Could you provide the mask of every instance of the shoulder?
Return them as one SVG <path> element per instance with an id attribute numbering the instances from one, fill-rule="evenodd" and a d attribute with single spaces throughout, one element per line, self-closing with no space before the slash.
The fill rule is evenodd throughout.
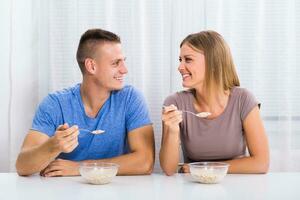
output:
<path id="1" fill-rule="evenodd" d="M 164 106 L 165 104 L 166 106 L 172 104 L 178 105 L 184 103 L 190 99 L 192 95 L 193 96 L 194 95 L 193 90 L 181 90 L 183 91 L 179 91 L 172 94 L 167 97 L 164 102 Z"/>
<path id="2" fill-rule="evenodd" d="M 248 89 L 240 87 L 234 87 L 231 92 L 231 93 L 233 97 L 233 98 L 237 99 L 242 102 L 247 100 L 248 99 L 256 100 L 256 99 L 252 92 L 251 93 Z"/>
<path id="3" fill-rule="evenodd" d="M 232 96 L 234 105 L 238 106 L 240 114 L 241 119 L 244 120 L 252 109 L 256 106 L 260 105 L 252 93 L 248 90 L 244 88 L 236 87 L 232 89 Z"/>
<path id="4" fill-rule="evenodd" d="M 66 88 L 65 88 L 61 90 L 56 91 L 48 94 L 42 101 L 40 104 L 40 106 L 45 107 L 50 107 L 59 105 L 60 103 L 65 101 L 69 101 L 69 100 L 74 98 L 77 89 L 79 91 L 80 84 L 78 84 L 72 87 Z"/>
<path id="5" fill-rule="evenodd" d="M 61 90 L 59 90 L 49 94 L 48 96 L 49 96 L 53 98 L 62 99 L 72 96 L 76 94 L 76 92 L 80 92 L 80 84 L 76 84 L 76 85 L 71 87 L 65 88 Z"/>

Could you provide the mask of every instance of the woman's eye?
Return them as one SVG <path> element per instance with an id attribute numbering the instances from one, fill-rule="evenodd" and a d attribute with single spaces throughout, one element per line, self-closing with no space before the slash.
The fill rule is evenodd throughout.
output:
<path id="1" fill-rule="evenodd" d="M 187 63 L 192 61 L 192 59 L 188 58 L 185 59 Z"/>

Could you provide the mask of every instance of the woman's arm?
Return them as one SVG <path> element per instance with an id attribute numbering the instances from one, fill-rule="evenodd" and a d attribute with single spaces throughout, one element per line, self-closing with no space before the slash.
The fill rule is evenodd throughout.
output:
<path id="1" fill-rule="evenodd" d="M 268 141 L 259 112 L 259 108 L 255 107 L 248 115 L 243 122 L 243 126 L 244 128 L 247 145 L 249 152 L 250 156 L 235 159 L 226 161 L 223 161 L 231 165 L 229 167 L 228 173 L 235 173 L 246 174 L 246 173 L 250 174 L 267 173 L 269 168 L 269 150 Z M 190 171 L 189 166 L 185 163 L 181 170 L 185 173 L 189 173 Z"/>
<path id="2" fill-rule="evenodd" d="M 162 115 L 162 125 L 163 129 L 162 134 L 162 139 L 160 153 L 159 155 L 161 168 L 162 168 L 166 175 L 172 175 L 177 172 L 176 171 L 179 160 L 180 151 L 179 153 L 180 137 L 180 133 L 179 124 L 182 120 L 182 115 L 181 111 L 178 111 L 176 106 L 172 105 L 170 106 L 165 108 Z"/>
<path id="3" fill-rule="evenodd" d="M 243 126 L 245 134 L 246 141 L 250 156 L 231 160 L 225 161 L 230 164 L 228 173 L 267 173 L 269 168 L 269 148 L 268 141 L 263 124 L 262 119 L 261 119 L 258 106 L 256 106 L 247 116 L 243 122 Z"/>

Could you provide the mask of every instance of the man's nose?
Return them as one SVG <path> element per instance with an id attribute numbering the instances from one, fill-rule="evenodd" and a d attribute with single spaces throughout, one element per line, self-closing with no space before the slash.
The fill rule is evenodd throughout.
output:
<path id="1" fill-rule="evenodd" d="M 122 62 L 121 68 L 120 69 L 120 73 L 124 74 L 128 73 L 128 70 L 125 64 L 125 62 Z"/>

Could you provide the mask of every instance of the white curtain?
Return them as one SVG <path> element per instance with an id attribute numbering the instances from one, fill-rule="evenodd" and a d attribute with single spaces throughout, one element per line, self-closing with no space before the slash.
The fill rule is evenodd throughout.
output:
<path id="1" fill-rule="evenodd" d="M 171 93 L 181 89 L 181 79 L 177 71 L 179 48 L 180 41 L 188 34 L 206 29 L 213 29 L 222 34 L 230 45 L 240 78 L 243 87 L 249 88 L 262 103 L 261 111 L 270 142 L 271 154 L 271 171 L 281 171 L 300 170 L 300 128 L 298 124 L 300 119 L 300 88 L 296 78 L 300 75 L 300 68 L 296 66 L 299 61 L 296 48 L 300 46 L 300 4 L 295 0 L 247 0 L 243 1 L 235 0 L 122 0 L 91 0 L 87 1 L 73 0 L 60 1 L 56 0 L 47 1 L 29 0 L 3 0 L 0 4 L 0 21 L 2 25 L 0 35 L 0 59 L 2 63 L 0 69 L 1 78 L 0 83 L 0 110 L 1 135 L 0 146 L 0 171 L 14 171 L 14 164 L 23 139 L 27 132 L 37 105 L 47 93 L 70 86 L 81 81 L 81 75 L 75 59 L 76 50 L 81 34 L 89 28 L 103 28 L 114 32 L 120 35 L 127 60 L 129 71 L 126 82 L 135 86 L 141 90 L 145 96 L 151 113 L 151 118 L 154 123 L 157 155 L 155 170 L 160 171 L 158 159 L 161 135 L 161 106 L 164 98 Z"/>
<path id="2" fill-rule="evenodd" d="M 39 73 L 49 73 L 46 71 L 40 71 L 39 62 L 41 58 L 39 50 L 40 41 L 39 28 L 39 13 L 37 12 L 39 8 L 38 2 L 32 1 L 17 1 L 3 0 L 0 4 L 0 22 L 1 26 L 0 39 L 0 57 L 1 63 L 0 72 L 1 76 L 0 81 L 0 124 L 1 129 L 0 136 L 0 171 L 14 171 L 14 166 L 15 160 L 20 148 L 22 141 L 30 126 L 34 111 L 37 105 L 40 85 L 39 82 Z"/>

